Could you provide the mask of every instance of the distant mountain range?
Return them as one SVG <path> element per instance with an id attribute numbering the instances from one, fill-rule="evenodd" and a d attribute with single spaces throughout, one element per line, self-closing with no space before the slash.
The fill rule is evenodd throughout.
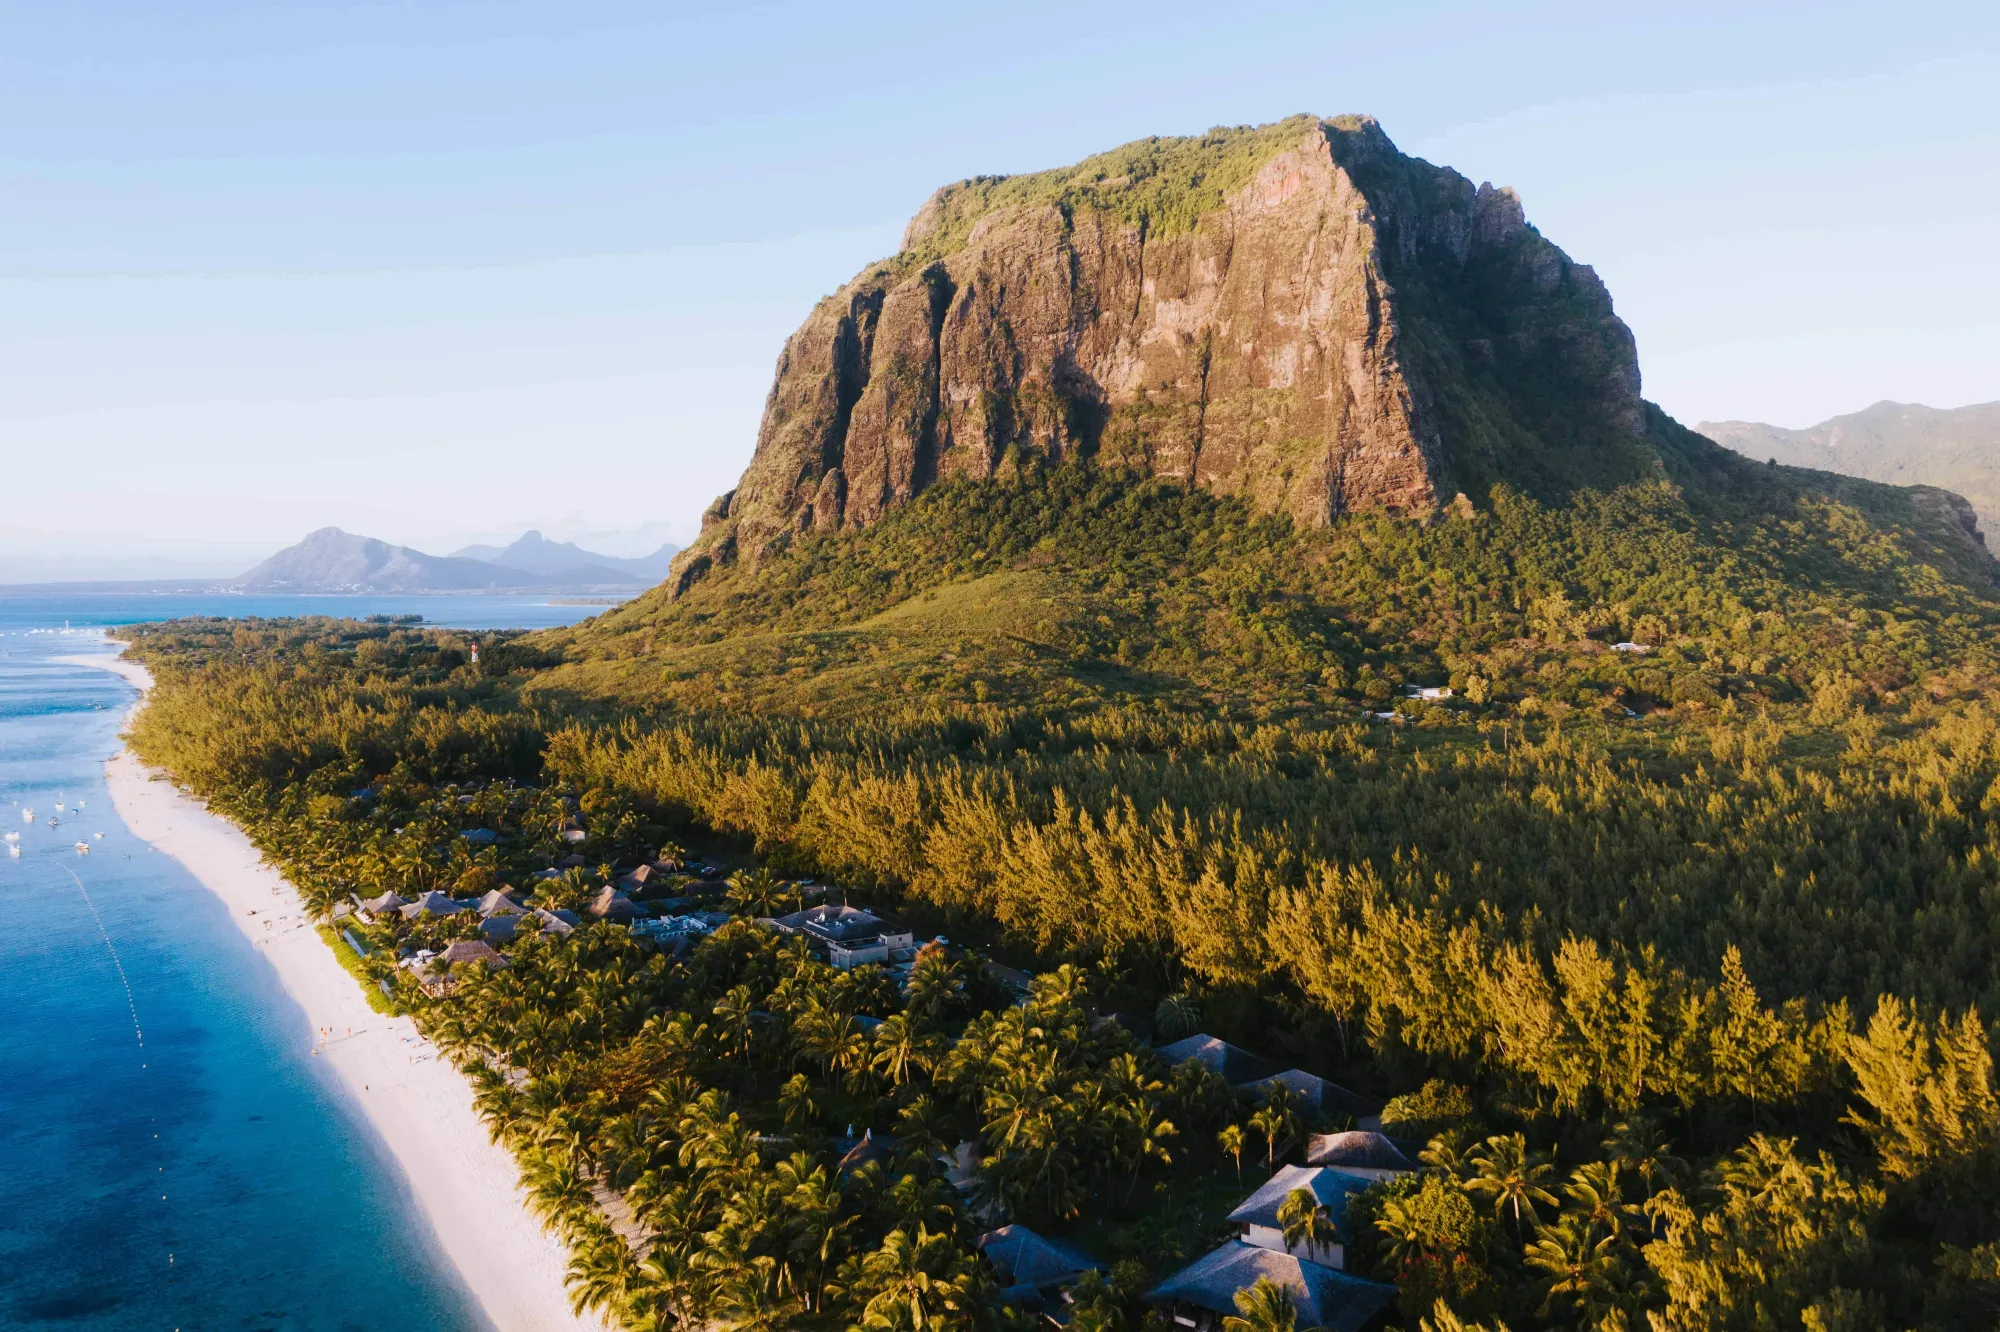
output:
<path id="1" fill-rule="evenodd" d="M 1855 413 L 1839 416 L 1801 430 L 1743 421 L 1703 422 L 1696 427 L 1700 433 L 1748 457 L 1899 485 L 1930 485 L 1954 491 L 1970 502 L 1989 541 L 2000 534 L 2000 401 L 1950 409 L 1883 401 Z"/>
<path id="2" fill-rule="evenodd" d="M 486 562 L 510 569 L 571 581 L 591 575 L 599 581 L 615 581 L 619 578 L 635 578 L 648 585 L 665 579 L 673 555 L 681 548 L 668 542 L 650 555 L 636 558 L 616 558 L 588 551 L 573 543 L 548 541 L 539 531 L 530 531 L 505 547 L 473 544 L 452 553 L 452 558 Z"/>
<path id="3" fill-rule="evenodd" d="M 299 543 L 277 553 L 226 586 L 248 591 L 325 593 L 483 591 L 615 592 L 640 590 L 662 579 L 676 547 L 669 543 L 651 555 L 634 560 L 598 555 L 571 544 L 547 541 L 539 532 L 529 532 L 506 547 L 472 546 L 448 556 L 437 556 L 329 527 L 311 533 Z"/>
<path id="4" fill-rule="evenodd" d="M 569 543 L 552 542 L 533 530 L 507 546 L 472 546 L 443 557 L 327 526 L 280 551 L 237 578 L 103 581 L 12 585 L 8 590 L 16 594 L 241 592 L 334 594 L 353 593 L 500 592 L 620 595 L 638 592 L 663 580 L 677 547 L 669 542 L 649 556 L 626 559 L 598 554 Z"/>

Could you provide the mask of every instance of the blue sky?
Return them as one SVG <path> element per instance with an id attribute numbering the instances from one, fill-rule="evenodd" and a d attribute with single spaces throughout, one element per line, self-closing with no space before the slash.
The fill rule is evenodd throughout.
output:
<path id="1" fill-rule="evenodd" d="M 285 3 L 0 3 L 0 458 L 13 499 L 0 532 L 0 579 L 230 572 L 327 522 L 435 550 L 540 527 L 683 533 L 744 464 L 779 343 L 816 299 L 895 246 L 903 221 L 936 185 L 973 174 L 1046 168 L 1139 136 L 1271 120 L 1300 111 L 1373 113 L 1404 149 L 1520 191 L 1542 231 L 1602 274 L 1638 337 L 1648 394 L 1686 421 L 1738 416 L 1801 425 L 1887 397 L 1950 406 L 2000 397 L 2000 7 L 1938 4 L 1516 4 L 897 4 Z"/>

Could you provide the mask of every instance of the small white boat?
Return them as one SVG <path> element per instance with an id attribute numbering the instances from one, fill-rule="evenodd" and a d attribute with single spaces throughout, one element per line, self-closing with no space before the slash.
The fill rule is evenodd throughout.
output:
<path id="1" fill-rule="evenodd" d="M 18 843 L 21 835 L 17 832 L 10 832 L 4 835 L 4 841 L 11 843 Z"/>
<path id="2" fill-rule="evenodd" d="M 22 811 L 23 822 L 33 824 L 35 816 L 33 810 L 24 808 Z"/>
<path id="3" fill-rule="evenodd" d="M 97 840 L 102 840 L 106 835 L 100 831 L 94 834 L 94 838 Z"/>
<path id="4" fill-rule="evenodd" d="M 22 855 L 19 843 L 7 843 L 7 848 L 9 855 L 15 858 L 19 858 Z"/>
<path id="5" fill-rule="evenodd" d="M 88 842 L 80 841 L 75 844 L 75 849 L 78 855 L 87 855 L 91 852 Z"/>
<path id="6" fill-rule="evenodd" d="M 65 804 L 61 801 L 56 801 L 54 807 L 58 814 L 64 812 L 65 808 Z"/>
<path id="7" fill-rule="evenodd" d="M 52 815 L 47 821 L 48 826 L 55 827 L 58 825 L 58 819 Z"/>

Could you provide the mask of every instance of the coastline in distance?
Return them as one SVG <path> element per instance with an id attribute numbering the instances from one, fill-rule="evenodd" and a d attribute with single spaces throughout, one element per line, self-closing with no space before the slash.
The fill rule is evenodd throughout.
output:
<path id="1" fill-rule="evenodd" d="M 506 547 L 474 546 L 449 556 L 437 556 L 327 526 L 235 578 L 80 581 L 0 585 L 0 592 L 15 596 L 97 594 L 246 593 L 358 594 L 373 593 L 538 593 L 617 596 L 634 594 L 660 581 L 678 547 L 668 543 L 650 555 L 628 559 L 599 555 L 568 543 L 551 542 L 533 530 Z"/>

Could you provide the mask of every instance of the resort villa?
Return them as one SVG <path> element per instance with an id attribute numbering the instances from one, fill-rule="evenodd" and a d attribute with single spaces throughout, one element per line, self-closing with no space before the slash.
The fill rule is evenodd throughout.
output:
<path id="1" fill-rule="evenodd" d="M 1238 1235 L 1170 1276 L 1145 1295 L 1180 1326 L 1213 1332 L 1224 1318 L 1236 1315 L 1235 1294 L 1266 1278 L 1289 1292 L 1297 1307 L 1299 1324 L 1339 1332 L 1359 1332 L 1396 1297 L 1395 1287 L 1353 1276 L 1345 1271 L 1345 1245 L 1340 1239 L 1287 1243 L 1279 1211 L 1294 1193 L 1304 1191 L 1323 1209 L 1337 1236 L 1346 1234 L 1350 1198 L 1382 1179 L 1403 1172 L 1374 1166 L 1355 1171 L 1343 1167 L 1285 1165 L 1226 1218 L 1240 1229 Z M 1381 1148 L 1400 1157 L 1400 1151 L 1379 1134 L 1353 1133 L 1325 1137 L 1368 1140 L 1346 1143 L 1326 1154 L 1382 1159 Z"/>
<path id="2" fill-rule="evenodd" d="M 882 917 L 856 907 L 824 905 L 770 919 L 767 924 L 783 933 L 802 937 L 834 967 L 843 970 L 870 963 L 885 965 L 914 955 L 915 945 L 913 932 Z"/>

